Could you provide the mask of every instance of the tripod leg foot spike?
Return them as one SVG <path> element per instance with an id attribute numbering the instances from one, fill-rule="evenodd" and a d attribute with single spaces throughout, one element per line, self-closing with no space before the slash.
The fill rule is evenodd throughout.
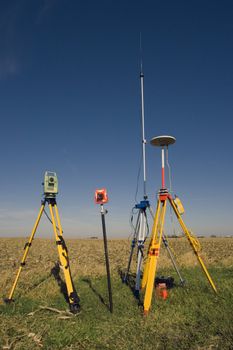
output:
<path id="1" fill-rule="evenodd" d="M 4 298 L 3 300 L 6 304 L 10 304 L 10 303 L 14 302 L 14 299 Z"/>
<path id="2" fill-rule="evenodd" d="M 70 312 L 74 314 L 76 314 L 80 312 L 80 307 L 79 303 L 73 303 L 75 304 L 70 304 Z"/>
<path id="3" fill-rule="evenodd" d="M 70 310 L 73 314 L 76 314 L 80 312 L 80 301 L 78 295 L 76 291 L 74 291 L 70 294 L 69 299 L 73 301 L 70 304 L 69 302 Z"/>

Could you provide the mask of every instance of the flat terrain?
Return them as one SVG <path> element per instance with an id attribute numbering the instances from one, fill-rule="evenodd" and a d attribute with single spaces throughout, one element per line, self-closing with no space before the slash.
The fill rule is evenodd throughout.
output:
<path id="1" fill-rule="evenodd" d="M 200 349 L 233 349 L 233 238 L 201 238 L 202 255 L 218 288 L 217 297 L 212 291 L 187 241 L 183 238 L 175 238 L 168 240 L 174 252 L 183 277 L 186 281 L 185 287 L 180 287 L 178 279 L 165 250 L 162 248 L 158 269 L 158 275 L 171 275 L 175 278 L 176 286 L 170 290 L 167 301 L 154 296 L 151 311 L 147 317 L 143 317 L 142 308 L 134 296 L 129 286 L 122 283 L 120 273 L 126 269 L 130 247 L 130 240 L 109 240 L 109 246 L 113 291 L 114 313 L 110 314 L 108 308 L 108 299 L 103 246 L 102 240 L 66 240 L 74 283 L 81 300 L 81 312 L 74 316 L 69 313 L 67 303 L 59 285 L 52 272 L 57 260 L 57 249 L 53 240 L 35 239 L 29 253 L 26 266 L 24 267 L 14 295 L 15 303 L 5 305 L 1 299 L 7 296 L 14 280 L 22 255 L 26 239 L 18 238 L 1 238 L 0 243 L 0 265 L 1 269 L 0 282 L 0 349 L 98 349 Z M 131 270 L 135 273 L 135 259 Z"/>

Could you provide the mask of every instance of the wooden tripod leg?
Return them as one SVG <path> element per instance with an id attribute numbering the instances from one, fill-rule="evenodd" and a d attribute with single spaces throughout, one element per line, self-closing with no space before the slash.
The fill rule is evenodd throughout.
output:
<path id="1" fill-rule="evenodd" d="M 45 204 L 43 201 L 40 210 L 33 228 L 29 239 L 27 243 L 25 244 L 24 248 L 24 252 L 16 277 L 9 295 L 8 299 L 5 299 L 5 302 L 11 302 L 13 297 L 13 295 L 19 279 L 23 266 L 25 266 L 26 262 L 27 254 L 28 256 L 29 248 L 31 247 L 33 239 L 40 221 L 44 208 Z"/>
<path id="2" fill-rule="evenodd" d="M 65 242 L 63 238 L 62 229 L 59 215 L 58 210 L 56 203 L 51 204 L 49 202 L 49 206 L 52 223 L 56 241 L 61 266 L 63 270 L 66 284 L 69 302 L 70 307 L 71 311 L 75 313 L 79 311 L 80 307 L 79 302 L 79 298 L 73 284 L 70 268 L 69 262 L 68 251 Z M 56 222 L 57 221 L 59 233 L 59 235 L 57 231 Z M 53 207 L 55 210 L 55 215 L 54 217 Z M 55 219 L 56 216 L 56 221 Z"/>
<path id="3" fill-rule="evenodd" d="M 148 275 L 145 294 L 144 301 L 144 315 L 147 315 L 151 305 L 152 295 L 153 291 L 156 272 L 157 263 L 158 261 L 161 243 L 162 239 L 164 223 L 167 202 L 166 199 L 162 201 L 162 205 L 161 214 L 158 221 L 159 225 L 154 229 L 156 230 L 148 253 L 150 257 L 150 260 L 148 270 Z"/>
<path id="4" fill-rule="evenodd" d="M 215 285 L 204 263 L 199 253 L 198 249 L 194 243 L 194 239 L 190 234 L 190 233 L 181 216 L 172 198 L 170 197 L 169 196 L 169 200 L 172 207 L 174 211 L 182 229 L 186 236 L 196 256 L 203 270 L 205 275 L 206 275 L 207 279 L 215 293 L 217 293 L 217 290 Z"/>

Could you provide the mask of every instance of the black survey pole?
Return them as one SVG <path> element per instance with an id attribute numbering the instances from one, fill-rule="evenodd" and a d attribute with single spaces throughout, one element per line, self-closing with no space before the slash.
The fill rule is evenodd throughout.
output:
<path id="1" fill-rule="evenodd" d="M 109 302 L 110 312 L 113 313 L 113 309 L 112 294 L 111 283 L 110 270 L 108 253 L 107 240 L 106 231 L 105 216 L 106 212 L 104 208 L 103 204 L 100 205 L 101 209 L 101 215 L 103 234 L 104 245 L 105 255 L 106 268 L 107 276 L 108 288 L 109 298 Z"/>

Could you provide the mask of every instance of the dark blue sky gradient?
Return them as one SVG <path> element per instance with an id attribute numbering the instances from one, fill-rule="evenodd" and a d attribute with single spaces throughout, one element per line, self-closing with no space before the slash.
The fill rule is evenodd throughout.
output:
<path id="1" fill-rule="evenodd" d="M 173 189 L 181 198 L 186 209 L 185 221 L 196 234 L 233 234 L 232 210 L 233 206 L 232 166 L 233 66 L 233 1 L 99 1 L 31 0 L 11 1 L 0 2 L 0 62 L 1 170 L 0 235 L 5 236 L 28 235 L 40 207 L 41 184 L 45 170 L 55 170 L 59 177 L 59 189 L 58 204 L 66 236 L 75 237 L 97 235 L 101 233 L 99 210 L 94 204 L 93 197 L 96 188 L 104 186 L 108 188 L 109 196 L 107 223 L 109 236 L 118 237 L 128 236 L 130 232 L 129 217 L 134 201 L 141 150 L 140 99 L 140 52 L 139 37 L 142 32 L 146 130 L 147 140 L 156 135 L 171 134 L 177 138 L 177 143 L 170 148 L 170 163 L 172 167 Z M 148 192 L 151 203 L 155 207 L 156 193 L 160 186 L 160 152 L 148 144 L 147 148 L 148 182 Z M 41 235 L 50 237 L 52 231 L 44 219 L 39 231 Z M 140 178 L 137 200 L 142 199 L 142 176 Z M 171 221 L 168 215 L 167 224 Z"/>

